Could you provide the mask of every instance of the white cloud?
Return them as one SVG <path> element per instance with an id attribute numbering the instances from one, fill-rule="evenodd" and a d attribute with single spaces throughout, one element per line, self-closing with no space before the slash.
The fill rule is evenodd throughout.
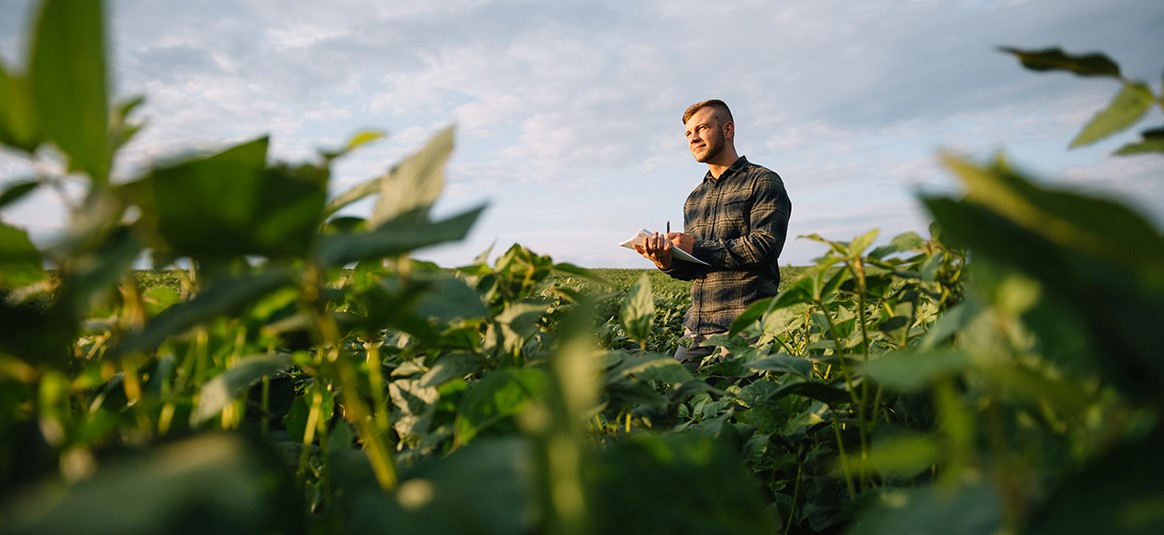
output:
<path id="1" fill-rule="evenodd" d="M 381 173 L 451 121 L 459 128 L 442 210 L 453 211 L 490 199 L 491 207 L 465 245 L 433 251 L 442 262 L 461 265 L 497 239 L 499 251 L 519 240 L 547 255 L 590 265 L 642 265 L 637 256 L 612 246 L 636 228 L 679 218 L 680 205 L 704 170 L 687 152 L 678 118 L 686 104 L 709 97 L 724 98 L 734 109 L 741 152 L 783 175 L 794 203 L 793 231 L 846 240 L 868 228 L 882 227 L 886 234 L 924 224 L 913 190 L 955 188 L 954 180 L 933 159 L 941 148 L 981 159 L 1000 149 L 1050 181 L 1108 186 L 1164 215 L 1164 205 L 1141 201 L 1161 197 L 1158 164 L 1109 157 L 1118 139 L 1067 152 L 1071 137 L 1114 95 L 1115 82 L 1027 72 L 995 45 L 1035 48 L 1058 45 L 1072 52 L 1103 50 L 1120 63 L 1127 76 L 1158 82 L 1164 4 L 1152 0 L 929 1 L 734 2 L 713 8 L 693 0 L 563 3 L 505 0 L 405 1 L 401 2 L 218 0 L 190 3 L 113 0 L 111 28 L 117 95 L 145 94 L 148 102 L 138 112 L 150 125 L 122 155 L 118 176 L 126 177 L 154 162 L 270 134 L 272 157 L 291 160 L 314 159 L 317 147 L 334 147 L 360 128 L 382 128 L 390 136 L 339 161 L 332 176 L 336 191 Z M 0 54 L 8 67 L 21 54 L 28 0 L 7 0 L 0 9 Z M 791 237 L 782 262 L 804 263 L 821 250 Z M 21 208 L 2 215 L 45 226 L 54 210 Z M 11 181 L 7 156 L 0 155 L 0 180 Z"/>

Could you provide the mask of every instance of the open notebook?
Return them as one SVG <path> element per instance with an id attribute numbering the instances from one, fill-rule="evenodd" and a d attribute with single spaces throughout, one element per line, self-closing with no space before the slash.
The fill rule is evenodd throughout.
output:
<path id="1" fill-rule="evenodd" d="M 620 244 L 623 247 L 634 250 L 634 245 L 643 245 L 646 238 L 655 234 L 645 229 L 640 229 L 637 234 Z M 676 247 L 672 247 L 672 252 L 673 258 L 689 262 L 710 266 L 707 262 L 703 261 Z"/>

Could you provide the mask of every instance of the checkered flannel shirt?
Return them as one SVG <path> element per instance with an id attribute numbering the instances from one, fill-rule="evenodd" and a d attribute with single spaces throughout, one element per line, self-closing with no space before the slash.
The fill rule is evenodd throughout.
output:
<path id="1" fill-rule="evenodd" d="M 709 171 L 684 203 L 684 232 L 694 238 L 693 256 L 709 263 L 709 267 L 675 259 L 665 273 L 677 279 L 692 281 L 691 291 L 692 305 L 685 318 L 684 326 L 696 333 L 705 334 L 727 331 L 734 319 L 756 300 L 776 295 L 780 280 L 778 259 L 786 239 L 791 203 L 780 176 L 771 170 L 751 163 L 743 155 L 717 179 Z"/>

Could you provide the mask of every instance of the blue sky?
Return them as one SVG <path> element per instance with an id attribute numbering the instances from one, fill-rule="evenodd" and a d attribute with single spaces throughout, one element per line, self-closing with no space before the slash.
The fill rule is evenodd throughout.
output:
<path id="1" fill-rule="evenodd" d="M 1057 45 L 1072 53 L 1103 51 L 1120 64 L 1127 78 L 1146 80 L 1159 93 L 1164 63 L 1164 3 L 1158 0 L 726 1 L 718 5 L 684 0 L 545 2 L 526 0 L 391 1 L 213 0 L 195 2 L 110 1 L 113 90 L 117 96 L 146 95 L 138 115 L 150 125 L 120 156 L 116 175 L 128 180 L 151 162 L 169 160 L 191 149 L 215 149 L 269 133 L 275 158 L 302 162 L 364 128 L 384 129 L 388 137 L 342 160 L 333 171 L 335 192 L 381 173 L 446 125 L 456 124 L 457 139 L 438 213 L 448 214 L 486 202 L 488 211 L 464 242 L 417 253 L 446 266 L 466 265 L 492 245 L 495 254 L 518 242 L 558 260 L 590 267 L 651 267 L 648 261 L 616 245 L 640 228 L 680 227 L 682 201 L 705 172 L 687 153 L 680 116 L 687 104 L 707 98 L 722 98 L 734 109 L 739 152 L 782 174 L 794 207 L 782 264 L 804 265 L 825 251 L 819 244 L 795 236 L 814 233 L 840 241 L 879 227 L 883 241 L 909 229 L 923 233 L 929 222 L 916 200 L 919 191 L 951 191 L 955 182 L 934 160 L 943 149 L 983 160 L 1002 150 L 1014 164 L 1043 180 L 1126 198 L 1164 227 L 1164 157 L 1109 157 L 1133 132 L 1069 152 L 1066 146 L 1089 118 L 1115 95 L 1115 82 L 1029 72 L 994 47 L 1044 48 Z M 45 243 L 64 225 L 65 214 L 56 195 L 46 191 L 0 213 L 3 221 L 23 226 Z M 0 0 L 0 55 L 7 67 L 22 69 L 30 1 Z M 33 161 L 0 151 L 0 181 L 7 183 L 54 167 L 50 154 Z M 1158 108 L 1143 125 L 1162 124 Z"/>

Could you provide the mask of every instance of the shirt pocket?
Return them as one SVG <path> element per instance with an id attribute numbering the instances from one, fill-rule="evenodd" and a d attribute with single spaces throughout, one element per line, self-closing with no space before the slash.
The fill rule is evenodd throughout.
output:
<path id="1" fill-rule="evenodd" d="M 725 239 L 735 239 L 750 233 L 750 222 L 751 200 L 747 198 L 727 199 L 722 206 L 717 218 L 719 222 L 717 230 L 720 238 Z"/>

